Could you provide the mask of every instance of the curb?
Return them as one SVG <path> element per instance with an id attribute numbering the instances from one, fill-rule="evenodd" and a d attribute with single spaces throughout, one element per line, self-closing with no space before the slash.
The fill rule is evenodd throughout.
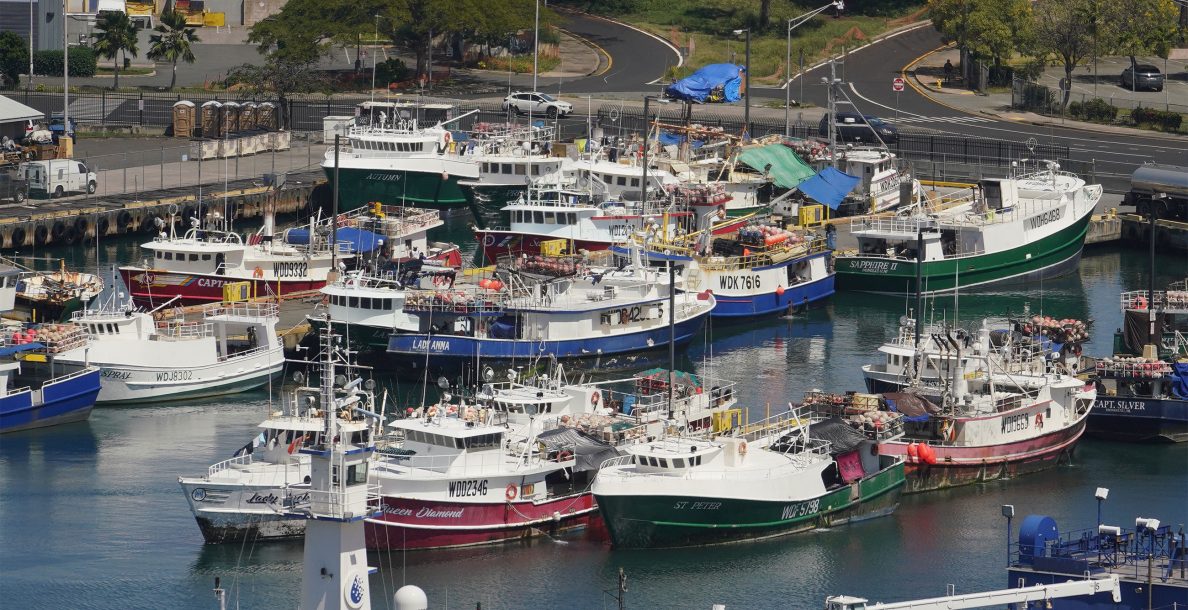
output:
<path id="1" fill-rule="evenodd" d="M 564 32 L 568 35 L 594 51 L 595 55 L 598 56 L 598 62 L 594 69 L 584 74 L 584 76 L 596 76 L 604 74 L 609 71 L 613 64 L 613 57 L 604 49 L 600 46 L 586 38 L 564 29 L 558 28 L 559 30 Z M 606 65 L 603 67 L 602 57 L 606 57 Z"/>
<path id="2" fill-rule="evenodd" d="M 674 68 L 681 68 L 684 64 L 684 57 L 676 47 L 669 41 L 659 36 L 631 24 L 607 17 L 603 16 L 576 10 L 569 10 L 553 9 L 558 12 L 562 12 L 575 14 L 590 18 L 597 19 L 618 25 L 627 28 L 654 39 L 664 45 L 675 54 L 678 60 Z M 665 76 L 661 76 L 645 84 L 654 84 L 660 81 Z M 609 52 L 606 56 L 610 57 Z"/>
<path id="3" fill-rule="evenodd" d="M 894 37 L 932 24 L 931 19 L 909 24 L 893 30 L 888 31 L 872 39 L 865 44 L 850 51 L 850 53 L 858 51 L 883 41 Z M 831 61 L 836 60 L 845 56 L 845 54 L 836 54 L 808 67 L 785 81 L 784 85 L 778 87 L 774 87 L 774 89 L 782 90 L 791 85 L 791 82 L 801 77 L 805 74 L 827 64 Z M 773 89 L 773 87 L 763 87 L 769 89 Z"/>
<path id="4" fill-rule="evenodd" d="M 1075 121 L 1058 122 L 1029 119 L 1014 119 L 1006 117 L 995 111 L 979 110 L 975 113 L 969 110 L 950 105 L 925 91 L 941 95 L 951 95 L 956 94 L 936 90 L 920 80 L 913 70 L 914 66 L 927 57 L 951 46 L 945 45 L 926 52 L 911 61 L 900 69 L 901 77 L 918 93 L 932 102 L 959 113 L 972 116 L 985 115 L 1004 122 L 1044 127 L 1057 127 L 1097 134 L 1106 134 L 1122 136 L 1134 135 L 1179 141 L 1183 141 L 1185 136 L 1127 127 L 1117 127 L 1110 129 L 1100 129 L 1107 126 L 1094 126 L 1094 124 Z M 907 71 L 913 71 L 908 79 Z"/>

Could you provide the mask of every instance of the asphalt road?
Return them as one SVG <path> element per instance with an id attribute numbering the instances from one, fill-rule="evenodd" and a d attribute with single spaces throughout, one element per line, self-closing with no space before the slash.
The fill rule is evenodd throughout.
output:
<path id="1" fill-rule="evenodd" d="M 1188 166 L 1188 138 L 1104 133 L 1056 126 L 1038 125 L 998 119 L 982 114 L 973 114 L 935 102 L 910 87 L 896 97 L 890 84 L 903 68 L 925 53 L 942 45 L 940 36 L 933 28 L 925 26 L 893 37 L 850 53 L 845 69 L 838 68 L 838 76 L 846 80 L 845 92 L 861 112 L 891 119 L 898 114 L 901 127 L 924 129 L 937 133 L 1021 141 L 1034 138 L 1041 142 L 1070 147 L 1071 159 L 1094 163 L 1099 180 L 1104 177 L 1127 178 L 1135 168 L 1146 161 Z M 805 100 L 821 106 L 826 104 L 826 91 L 821 79 L 829 74 L 828 64 L 807 72 L 805 77 Z M 756 96 L 783 97 L 783 90 L 756 91 Z M 798 97 L 800 83 L 796 79 L 791 84 L 794 97 Z"/>
<path id="2" fill-rule="evenodd" d="M 577 94 L 619 92 L 636 92 L 650 90 L 649 83 L 663 77 L 668 68 L 677 65 L 679 58 L 674 50 L 651 36 L 641 32 L 598 17 L 577 13 L 564 13 L 562 28 L 602 48 L 611 58 L 609 67 L 605 66 L 597 74 L 564 82 L 562 88 L 566 94 Z"/>

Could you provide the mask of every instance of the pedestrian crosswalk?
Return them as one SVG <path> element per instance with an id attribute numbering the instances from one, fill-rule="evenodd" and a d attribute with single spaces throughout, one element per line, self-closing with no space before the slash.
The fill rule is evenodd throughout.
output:
<path id="1" fill-rule="evenodd" d="M 979 123 L 992 122 L 996 119 L 985 117 L 963 115 L 961 116 L 901 116 L 897 119 L 891 120 L 895 123 Z"/>

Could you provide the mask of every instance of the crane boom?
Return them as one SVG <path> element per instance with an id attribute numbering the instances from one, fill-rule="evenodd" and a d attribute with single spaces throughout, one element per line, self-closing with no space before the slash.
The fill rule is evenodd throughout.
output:
<path id="1" fill-rule="evenodd" d="M 1120 580 L 1116 574 L 1100 578 L 1068 581 L 1068 582 L 948 596 L 901 602 L 868 604 L 866 599 L 846 597 L 828 598 L 826 602 L 826 610 L 955 610 L 969 608 L 977 608 L 1060 598 L 1092 595 L 1105 592 L 1110 593 L 1114 602 L 1121 602 Z"/>

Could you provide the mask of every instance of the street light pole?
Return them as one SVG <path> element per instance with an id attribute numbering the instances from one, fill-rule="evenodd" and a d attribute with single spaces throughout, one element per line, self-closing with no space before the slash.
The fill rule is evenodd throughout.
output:
<path id="1" fill-rule="evenodd" d="M 787 37 L 785 72 L 786 79 L 785 86 L 785 136 L 790 136 L 790 100 L 791 68 L 791 34 L 793 30 L 802 25 L 815 16 L 829 8 L 835 7 L 840 11 L 845 7 L 841 0 L 834 1 L 798 16 L 787 19 L 787 24 L 786 39 Z"/>
<path id="2" fill-rule="evenodd" d="M 750 68 L 751 48 L 751 31 L 749 27 L 746 31 L 745 54 L 745 91 L 744 122 L 744 132 L 746 140 L 750 140 L 750 124 L 749 117 L 751 101 L 751 89 L 750 80 L 751 72 Z"/>
<path id="3" fill-rule="evenodd" d="M 534 33 L 533 56 L 533 93 L 537 93 L 538 66 L 539 48 L 539 27 L 540 5 L 540 0 L 536 0 L 535 5 L 535 20 Z"/>
<path id="4" fill-rule="evenodd" d="M 371 84 L 371 101 L 374 102 L 376 79 L 377 57 L 378 31 L 378 24 L 380 16 L 376 13 L 375 18 L 375 31 L 373 39 L 373 66 Z"/>
<path id="5" fill-rule="evenodd" d="M 68 56 L 69 44 L 68 33 L 67 2 L 63 0 L 62 4 L 63 30 L 63 50 L 64 100 L 63 123 L 63 136 L 70 135 L 69 108 L 69 63 Z"/>

